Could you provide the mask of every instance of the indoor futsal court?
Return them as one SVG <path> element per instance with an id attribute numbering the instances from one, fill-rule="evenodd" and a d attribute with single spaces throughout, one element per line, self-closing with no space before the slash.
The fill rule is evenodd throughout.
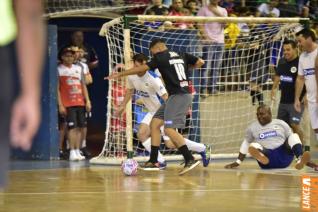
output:
<path id="1" fill-rule="evenodd" d="M 222 167 L 232 160 L 212 160 L 209 168 L 199 167 L 183 176 L 178 176 L 177 172 L 182 167 L 177 163 L 169 163 L 166 170 L 149 172 L 138 170 L 137 176 L 125 176 L 119 167 L 90 165 L 84 162 L 54 161 L 50 162 L 32 161 L 12 162 L 10 174 L 10 184 L 4 193 L 0 193 L 0 211 L 107 211 L 130 212 L 171 211 L 175 212 L 198 211 L 240 211 L 244 212 L 267 211 L 302 211 L 302 176 L 305 175 L 317 180 L 318 173 L 306 168 L 300 171 L 296 170 L 292 167 L 286 169 L 270 170 L 260 170 L 254 160 L 248 159 L 237 169 L 229 170 Z M 311 196 L 312 207 L 317 201 L 317 196 Z M 318 211 L 314 209 L 310 211 Z"/>
<path id="2" fill-rule="evenodd" d="M 266 104 L 272 119 L 277 117 L 280 95 L 280 91 L 272 95 L 274 68 L 283 56 L 283 41 L 295 39 L 295 34 L 310 22 L 308 18 L 293 17 L 288 18 L 266 17 L 251 17 L 244 9 L 246 1 L 221 1 L 223 2 L 242 2 L 241 14 L 227 17 L 220 17 L 181 15 L 152 15 L 142 15 L 149 3 L 156 1 L 132 0 L 127 1 L 117 0 L 45 0 L 43 17 L 47 24 L 47 44 L 41 91 L 41 123 L 29 153 L 11 148 L 11 161 L 8 174 L 8 185 L 0 193 L 0 212 L 168 212 L 286 212 L 309 211 L 318 212 L 318 171 L 308 167 L 299 170 L 295 169 L 295 157 L 290 167 L 283 169 L 261 169 L 255 160 L 248 156 L 243 163 L 238 155 L 242 141 L 247 141 L 246 129 L 256 118 L 257 107 Z M 149 65 L 157 54 L 167 51 L 170 58 L 161 60 L 151 68 L 153 78 L 165 77 L 168 83 L 158 84 L 145 82 L 146 89 L 170 87 L 172 92 L 149 94 L 148 90 L 134 90 L 127 79 L 111 77 L 134 67 Z M 167 110 L 163 112 L 165 121 L 174 140 L 170 146 L 164 144 L 166 135 L 162 134 L 161 142 L 151 142 L 151 122 L 146 123 L 145 119 L 152 120 L 153 116 L 164 101 L 158 97 L 166 97 L 170 94 L 180 97 L 172 113 L 176 118 L 166 119 Z M 297 158 L 301 161 L 304 149 L 310 151 L 312 161 L 318 163 L 318 144 L 311 128 L 308 110 L 305 107 L 301 126 L 304 136 L 293 145 L 299 147 Z M 158 148 L 163 156 L 163 165 L 167 162 L 166 170 L 146 171 L 139 166 L 151 158 L 152 165 L 159 169 L 159 157 L 155 158 Z M 206 24 L 220 27 L 222 42 L 215 42 L 203 30 Z M 131 157 L 140 163 L 129 171 L 136 172 L 131 176 L 125 175 L 126 159 Z M 71 118 L 66 109 L 70 99 L 76 100 L 76 104 L 67 107 L 81 107 L 81 113 Z M 187 164 L 195 163 L 189 150 L 200 160 L 205 161 L 206 168 L 202 163 L 194 169 Z M 159 47 L 166 47 L 154 53 L 152 44 L 153 40 L 160 40 Z M 61 70 L 61 66 L 76 67 L 65 77 Z M 137 65 L 132 57 L 141 54 L 147 57 Z M 235 161 L 239 167 L 230 170 L 223 167 Z M 283 142 L 289 144 L 288 140 L 292 133 L 288 134 L 286 124 Z M 274 131 L 267 131 L 257 136 L 272 136 Z M 176 120 L 185 125 L 185 129 L 177 129 Z M 182 177 L 178 174 L 183 167 L 188 171 Z M 141 124 L 148 125 L 143 132 L 139 131 Z M 190 101 L 181 102 L 183 93 Z M 150 96 L 156 100 L 147 106 Z M 212 1 L 198 1 L 203 6 Z M 65 94 L 64 103 L 61 99 L 61 93 Z M 205 159 L 211 154 L 210 164 Z M 91 154 L 85 155 L 83 150 L 88 150 Z M 177 82 L 169 86 L 169 80 Z M 170 129 L 178 130 L 179 136 Z M 161 64 L 166 61 L 168 69 Z M 159 128 L 158 133 L 152 137 L 159 138 Z M 180 117 L 186 117 L 186 124 Z M 191 63 L 181 57 L 191 59 Z M 195 65 L 203 59 L 200 66 Z M 60 86 L 62 79 L 65 87 Z M 71 95 L 76 91 L 79 96 Z M 126 99 L 126 93 L 132 95 Z M 18 75 L 13 79 L 18 82 Z M 154 155 L 149 156 L 150 149 Z"/>

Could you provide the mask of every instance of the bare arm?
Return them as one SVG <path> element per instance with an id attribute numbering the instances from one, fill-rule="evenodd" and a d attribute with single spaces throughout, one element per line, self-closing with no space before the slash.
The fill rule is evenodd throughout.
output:
<path id="1" fill-rule="evenodd" d="M 296 80 L 295 95 L 294 106 L 296 111 L 300 112 L 301 110 L 301 105 L 299 100 L 302 90 L 303 90 L 304 82 L 305 81 L 304 76 L 298 75 Z"/>
<path id="2" fill-rule="evenodd" d="M 91 104 L 90 100 L 89 95 L 85 81 L 86 80 L 82 80 L 82 85 L 83 93 L 85 100 L 86 107 L 86 111 L 89 112 L 91 111 Z"/>
<path id="3" fill-rule="evenodd" d="M 65 115 L 66 115 L 66 109 L 63 104 L 61 97 L 60 90 L 60 85 L 58 80 L 57 85 L 57 94 L 58 106 L 58 110 L 60 114 Z"/>
<path id="4" fill-rule="evenodd" d="M 168 98 L 168 94 L 167 93 L 163 95 L 160 97 L 166 102 Z"/>
<path id="5" fill-rule="evenodd" d="M 14 104 L 12 111 L 10 131 L 11 143 L 14 147 L 19 147 L 24 150 L 28 150 L 31 148 L 32 140 L 39 126 L 41 113 L 40 112 L 40 97 L 41 75 L 44 54 L 45 40 L 45 29 L 42 16 L 42 1 L 38 0 L 14 0 L 14 7 L 17 21 L 18 33 L 16 42 L 17 46 L 17 50 L 18 64 L 20 73 L 21 85 L 21 92 Z"/>
<path id="6" fill-rule="evenodd" d="M 231 169 L 229 168 L 234 168 L 238 167 L 245 158 L 248 151 L 249 145 L 249 143 L 245 140 L 244 140 L 241 145 L 239 153 L 239 155 L 236 161 L 232 163 L 226 165 L 225 168 Z"/>
<path id="7" fill-rule="evenodd" d="M 135 89 L 127 89 L 125 94 L 124 99 L 120 105 L 118 107 L 116 112 L 116 116 L 121 116 L 123 112 L 124 111 L 127 104 L 130 100 L 133 94 L 134 90 Z"/>
<path id="8" fill-rule="evenodd" d="M 105 79 L 109 79 L 108 80 L 121 78 L 125 76 L 132 75 L 145 72 L 149 70 L 149 69 L 148 65 L 142 65 L 140 66 L 131 68 L 131 69 L 126 70 L 122 72 L 116 73 L 114 73 L 105 78 Z"/>
<path id="9" fill-rule="evenodd" d="M 44 56 L 45 38 L 46 36 L 44 24 L 42 16 L 42 1 L 38 0 L 15 0 L 14 3 L 18 27 L 17 46 L 17 51 L 19 62 L 19 68 L 21 77 L 21 81 L 22 93 L 29 95 L 38 100 L 40 96 L 41 74 Z"/>
<path id="10" fill-rule="evenodd" d="M 279 85 L 280 79 L 281 78 L 277 75 L 275 75 L 274 78 L 273 84 L 271 92 L 271 100 L 274 101 L 276 100 L 276 93 Z"/>
<path id="11" fill-rule="evenodd" d="M 194 68 L 200 68 L 204 65 L 205 61 L 203 59 L 199 58 L 194 66 Z"/>

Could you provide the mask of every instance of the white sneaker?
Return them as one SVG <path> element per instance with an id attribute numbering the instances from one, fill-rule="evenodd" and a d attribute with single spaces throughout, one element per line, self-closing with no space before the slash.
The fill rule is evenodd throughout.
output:
<path id="1" fill-rule="evenodd" d="M 79 158 L 76 153 L 76 150 L 70 150 L 70 154 L 69 159 L 71 161 L 78 161 L 79 159 Z"/>
<path id="2" fill-rule="evenodd" d="M 82 155 L 79 149 L 74 150 L 76 151 L 76 154 L 79 160 L 85 160 L 86 159 L 85 156 Z"/>

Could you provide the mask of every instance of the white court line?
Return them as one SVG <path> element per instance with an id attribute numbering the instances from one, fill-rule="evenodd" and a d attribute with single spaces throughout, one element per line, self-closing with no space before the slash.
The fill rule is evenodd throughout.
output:
<path id="1" fill-rule="evenodd" d="M 175 192 L 173 193 L 186 192 L 229 192 L 250 191 L 276 191 L 295 190 L 299 190 L 299 188 L 283 188 L 277 189 L 279 188 L 267 189 L 262 188 L 258 189 L 211 189 L 201 190 L 203 189 L 195 190 L 164 190 L 160 191 L 156 190 L 140 191 L 103 191 L 97 192 L 99 191 L 85 192 L 71 192 L 73 191 L 67 192 L 45 192 L 25 193 L 0 193 L 0 196 L 17 195 L 17 196 L 28 195 L 51 195 L 72 194 L 84 194 L 82 195 L 89 194 L 96 194 L 117 193 L 168 193 Z"/>

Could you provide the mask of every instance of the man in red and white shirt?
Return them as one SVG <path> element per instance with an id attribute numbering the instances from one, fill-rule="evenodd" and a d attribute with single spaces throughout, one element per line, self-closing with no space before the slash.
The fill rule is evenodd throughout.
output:
<path id="1" fill-rule="evenodd" d="M 68 129 L 68 138 L 70 145 L 70 155 L 69 159 L 72 161 L 85 159 L 85 157 L 81 156 L 79 149 L 80 147 L 80 132 L 81 128 L 86 127 L 85 111 L 91 111 L 91 105 L 81 67 L 73 64 L 74 62 L 74 52 L 70 49 L 67 48 L 62 51 L 61 57 L 62 63 L 58 67 L 58 78 L 59 76 L 57 94 L 58 92 L 58 98 L 59 114 L 66 116 L 66 118 Z"/>

